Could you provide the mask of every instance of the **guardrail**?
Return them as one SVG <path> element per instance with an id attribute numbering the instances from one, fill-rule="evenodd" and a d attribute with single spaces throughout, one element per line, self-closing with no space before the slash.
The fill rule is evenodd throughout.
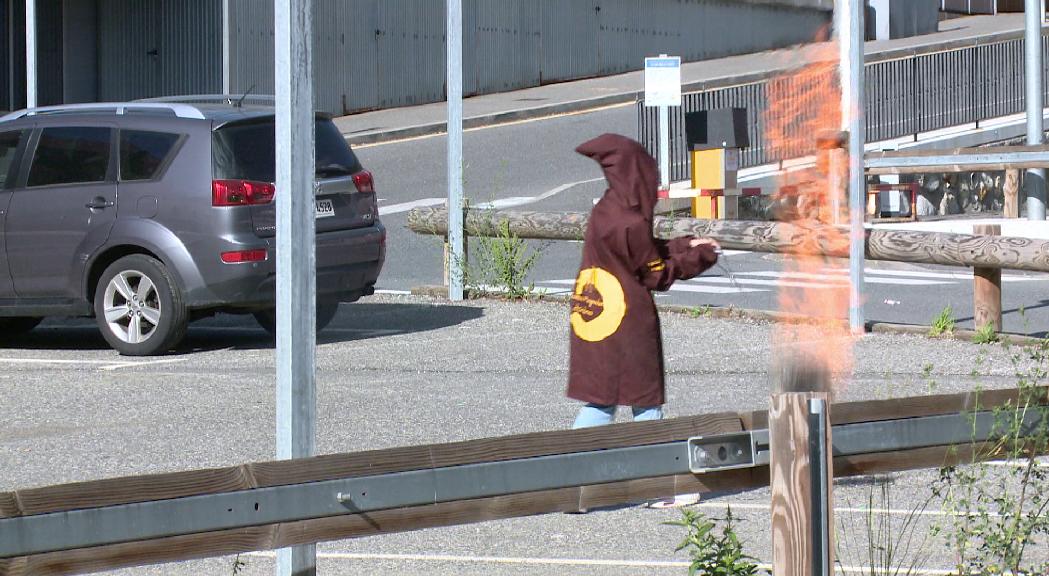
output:
<path id="1" fill-rule="evenodd" d="M 865 69 L 865 134 L 868 142 L 884 141 L 1020 113 L 1024 111 L 1023 39 L 1021 33 L 1010 33 L 963 43 L 954 43 L 943 49 L 929 51 L 899 50 L 869 56 Z M 815 141 L 810 149 L 785 150 L 778 156 L 771 152 L 764 137 L 768 87 L 771 82 L 791 82 L 775 72 L 735 81 L 730 77 L 712 83 L 710 87 L 682 95 L 682 106 L 670 109 L 670 157 L 672 182 L 689 179 L 690 162 L 685 140 L 684 113 L 728 107 L 747 107 L 750 147 L 741 152 L 741 168 L 752 167 L 810 155 L 815 152 Z M 658 116 L 656 108 L 648 108 L 638 101 L 638 138 L 653 156 L 657 156 L 658 138 Z M 1043 37 L 1043 58 L 1049 75 L 1049 38 Z"/>
<path id="2" fill-rule="evenodd" d="M 978 328 L 990 321 L 995 332 L 1001 332 L 1001 269 L 1049 272 L 1049 240 L 981 234 L 962 234 L 905 230 L 866 229 L 865 238 L 865 259 L 941 265 L 971 267 L 974 271 L 974 318 L 985 320 Z M 657 216 L 654 220 L 654 234 L 665 239 L 691 235 L 716 239 L 723 248 L 770 253 L 807 254 L 841 258 L 849 258 L 849 228 L 828 225 L 782 222 L 715 220 Z M 554 240 L 583 240 L 590 214 L 581 212 L 562 212 L 554 213 L 466 209 L 464 215 L 464 232 L 466 236 L 498 236 L 503 226 L 520 238 Z M 408 215 L 408 228 L 417 233 L 447 236 L 447 209 L 430 207 L 412 209 Z M 1002 157 L 994 156 L 984 158 L 974 155 L 969 161 L 1000 162 Z M 886 167 L 907 160 L 906 156 L 884 158 Z M 956 161 L 957 156 L 943 157 L 931 156 L 922 161 L 927 163 L 939 160 Z M 1036 158 L 1022 161 L 1033 166 L 1045 161 L 1042 154 Z"/>
<path id="3" fill-rule="evenodd" d="M 768 411 L 706 414 L 651 422 L 627 423 L 588 429 L 558 431 L 251 464 L 232 467 L 110 479 L 0 493 L 0 576 L 48 573 L 72 574 L 260 550 L 377 534 L 635 502 L 683 494 L 769 486 L 769 469 L 760 445 L 752 448 L 750 461 L 720 457 L 715 447 L 768 436 Z M 965 462 L 985 452 L 994 431 L 994 408 L 1030 400 L 1028 393 L 1016 389 L 836 404 L 831 409 L 834 476 L 861 475 Z M 1023 423 L 1031 431 L 1046 425 L 1034 409 Z M 1035 404 L 1046 404 L 1046 389 L 1038 389 Z"/>

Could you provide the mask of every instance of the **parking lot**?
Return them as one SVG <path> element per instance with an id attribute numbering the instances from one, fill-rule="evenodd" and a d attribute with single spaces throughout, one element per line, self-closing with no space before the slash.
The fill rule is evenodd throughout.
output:
<path id="1" fill-rule="evenodd" d="M 91 321 L 51 320 L 0 352 L 0 490 L 117 476 L 218 466 L 272 459 L 274 452 L 274 349 L 271 341 L 249 316 L 223 316 L 192 325 L 183 347 L 171 356 L 126 359 L 108 348 Z M 567 308 L 559 302 L 513 303 L 486 300 L 454 304 L 419 297 L 380 295 L 341 308 L 330 329 L 321 334 L 317 354 L 317 451 L 331 453 L 478 438 L 569 427 L 578 405 L 564 397 L 567 362 Z M 375 574 L 421 572 L 436 574 L 685 574 L 684 555 L 672 553 L 683 532 L 660 523 L 679 517 L 679 511 L 626 506 L 582 515 L 555 514 L 321 544 L 318 548 L 321 574 Z M 769 325 L 668 314 L 662 319 L 668 376 L 668 416 L 767 408 L 772 345 Z M 954 341 L 876 334 L 864 337 L 855 347 L 855 375 L 837 397 L 844 401 L 960 391 L 1016 385 L 1009 350 Z M 750 552 L 764 562 L 771 560 L 767 489 L 743 493 L 710 495 L 699 505 L 702 511 L 721 516 L 727 503 L 744 520 L 740 529 Z M 893 475 L 893 514 L 911 509 L 926 496 L 935 470 Z M 862 480 L 841 480 L 834 496 L 842 525 L 861 517 L 871 484 Z M 128 570 L 121 574 L 232 574 L 232 557 Z M 272 553 L 242 555 L 242 574 L 272 574 Z M 922 568 L 933 570 L 951 567 L 939 543 L 931 544 Z M 925 527 L 940 517 L 935 505 L 920 519 Z"/>

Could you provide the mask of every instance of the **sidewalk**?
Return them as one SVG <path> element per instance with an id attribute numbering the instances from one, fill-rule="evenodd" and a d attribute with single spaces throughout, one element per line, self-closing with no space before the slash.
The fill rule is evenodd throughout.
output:
<path id="1" fill-rule="evenodd" d="M 464 125 L 466 129 L 536 118 L 559 115 L 633 103 L 643 94 L 644 80 L 643 70 L 623 74 L 547 85 L 522 90 L 477 96 L 464 99 Z M 993 16 L 975 16 L 941 21 L 939 33 L 911 38 L 867 43 L 865 49 L 869 61 L 898 58 L 918 52 L 940 50 L 1023 37 L 1023 13 Z M 682 91 L 686 92 L 756 82 L 778 72 L 815 58 L 819 48 L 810 44 L 799 49 L 786 49 L 682 64 Z M 335 122 L 352 146 L 441 133 L 445 132 L 447 105 L 441 102 L 430 104 L 373 111 L 336 118 Z"/>

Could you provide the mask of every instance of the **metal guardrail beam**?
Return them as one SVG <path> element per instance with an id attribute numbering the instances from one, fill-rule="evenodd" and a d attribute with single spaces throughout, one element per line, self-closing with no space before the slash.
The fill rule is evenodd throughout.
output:
<path id="1" fill-rule="evenodd" d="M 868 174 L 909 174 L 935 172 L 993 171 L 1010 169 L 1049 168 L 1049 146 L 1032 146 L 1028 147 L 1006 147 L 941 150 L 878 152 L 865 154 L 865 166 Z"/>
<path id="2" fill-rule="evenodd" d="M 683 441 L 427 469 L 96 508 L 0 519 L 0 558 L 5 558 L 236 528 L 528 492 L 689 473 L 697 448 L 703 448 L 707 457 L 703 460 L 704 472 L 765 465 L 768 461 L 767 430 L 754 430 L 748 437 L 758 439 L 747 463 L 732 458 L 733 450 L 725 450 L 719 458 L 718 443 L 740 442 L 740 434 L 694 438 Z M 832 426 L 833 454 L 837 457 L 983 442 L 994 437 L 999 416 L 991 410 L 970 414 L 939 415 Z M 1025 412 L 1021 430 L 1027 435 L 1048 424 L 1038 409 Z"/>

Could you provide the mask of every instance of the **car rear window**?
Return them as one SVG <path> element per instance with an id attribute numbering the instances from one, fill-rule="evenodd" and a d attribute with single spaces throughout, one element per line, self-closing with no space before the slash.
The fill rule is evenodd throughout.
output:
<path id="1" fill-rule="evenodd" d="M 150 180 L 155 178 L 180 137 L 178 134 L 148 131 L 122 130 L 120 134 L 120 180 L 124 181 L 143 180 Z"/>
<path id="2" fill-rule="evenodd" d="M 8 180 L 13 178 L 15 172 L 13 163 L 23 131 L 18 130 L 0 133 L 0 189 L 5 188 Z"/>
<path id="3" fill-rule="evenodd" d="M 273 119 L 225 125 L 213 133 L 213 171 L 215 179 L 233 179 L 272 182 L 276 181 L 275 168 L 275 127 Z M 332 167 L 340 167 L 348 175 L 361 170 L 360 163 L 335 125 L 328 119 L 318 119 L 315 124 L 316 142 L 316 165 L 318 174 L 332 175 Z"/>
<path id="4" fill-rule="evenodd" d="M 102 182 L 106 180 L 110 155 L 111 129 L 107 127 L 57 127 L 43 129 L 33 159 L 28 181 L 29 187 L 77 183 Z"/>

